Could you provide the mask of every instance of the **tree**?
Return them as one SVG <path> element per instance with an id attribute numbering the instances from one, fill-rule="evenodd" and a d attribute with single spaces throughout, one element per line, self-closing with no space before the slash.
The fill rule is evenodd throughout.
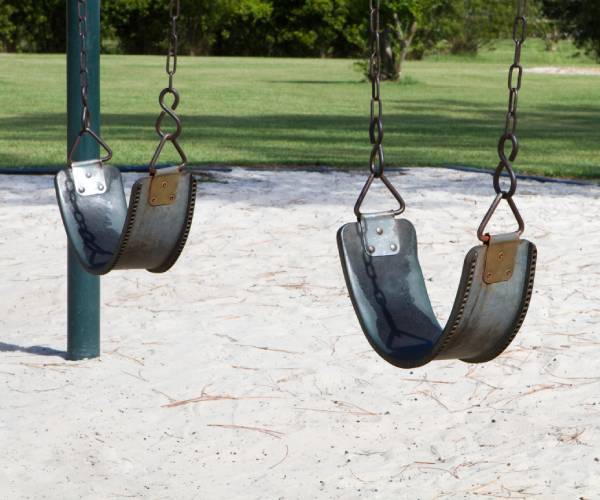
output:
<path id="1" fill-rule="evenodd" d="M 8 50 L 12 42 L 15 29 L 15 25 L 12 21 L 11 17 L 14 11 L 14 7 L 9 4 L 0 4 L 0 50 Z"/>
<path id="2" fill-rule="evenodd" d="M 239 53 L 244 55 L 259 52 L 266 47 L 261 36 L 269 31 L 265 25 L 269 22 L 272 8 L 270 0 L 221 0 L 217 2 L 213 0 L 181 0 L 181 15 L 178 22 L 179 40 L 179 52 L 194 55 L 204 55 L 214 53 Z M 103 29 L 105 35 L 117 37 L 121 52 L 130 53 L 139 53 L 144 54 L 159 53 L 165 50 L 170 29 L 169 2 L 150 0 L 103 0 Z"/>
<path id="3" fill-rule="evenodd" d="M 160 52 L 165 43 L 169 28 L 168 7 L 167 2 L 157 2 L 150 0 L 104 0 L 102 4 L 102 22 L 103 38 L 107 38 L 112 35 L 117 38 L 119 51 L 126 53 L 148 54 Z"/>
<path id="4" fill-rule="evenodd" d="M 181 3 L 181 52 L 193 55 L 211 54 L 220 31 L 228 14 L 238 6 L 242 0 L 182 0 Z"/>
<path id="5" fill-rule="evenodd" d="M 65 26 L 65 12 L 64 1 L 58 0 L 4 0 L 0 5 L 0 45 L 10 52 L 20 51 L 29 52 L 56 52 L 65 50 L 66 31 Z"/>
<path id="6" fill-rule="evenodd" d="M 403 66 L 418 36 L 421 40 L 421 53 L 424 52 L 423 46 L 426 42 L 431 45 L 436 43 L 441 33 L 436 33 L 435 25 L 441 14 L 448 11 L 450 7 L 450 0 L 389 0 L 382 4 L 381 18 L 383 51 L 382 78 L 396 81 L 402 79 Z"/>
<path id="7" fill-rule="evenodd" d="M 179 53 L 197 55 L 218 54 L 223 55 L 353 57 L 364 55 L 368 49 L 368 0 L 181 0 L 181 15 L 179 22 Z M 496 38 L 510 36 L 515 0 L 381 0 L 381 10 L 384 78 L 401 79 L 406 58 L 420 58 L 428 52 L 476 53 L 481 46 Z M 149 54 L 165 53 L 170 27 L 168 0 L 102 0 L 102 21 L 103 51 Z M 65 49 L 65 0 L 0 0 L 0 51 L 61 52 Z M 599 18 L 600 0 L 528 0 L 530 11 L 543 1 L 548 12 L 559 21 L 533 18 L 530 32 L 546 38 L 550 48 L 564 32 L 572 33 L 582 46 L 593 47 L 600 48 L 594 19 Z"/>
<path id="8" fill-rule="evenodd" d="M 543 11 L 548 18 L 557 22 L 562 31 L 573 38 L 577 46 L 584 49 L 593 54 L 600 60 L 600 2 L 597 0 L 543 0 Z"/>
<path id="9" fill-rule="evenodd" d="M 276 33 L 271 23 L 273 11 L 273 0 L 229 0 L 226 10 L 223 14 L 218 27 L 214 48 L 215 53 L 224 55 L 233 54 L 246 56 L 253 55 L 270 55 L 273 49 Z"/>
<path id="10" fill-rule="evenodd" d="M 503 0 L 456 0 L 452 2 L 453 14 L 449 17 L 450 21 L 448 28 L 449 34 L 448 40 L 451 53 L 458 54 L 476 54 L 481 46 L 493 40 L 509 37 L 512 33 L 513 21 L 516 9 L 515 1 L 507 2 Z"/>
<path id="11" fill-rule="evenodd" d="M 500 38 L 511 37 L 516 3 L 503 0 L 386 0 L 382 5 L 381 17 L 383 53 L 382 78 L 399 81 L 403 74 L 403 65 L 407 58 L 421 58 L 425 53 L 433 51 L 450 52 L 456 54 L 476 54 L 482 46 Z M 529 10 L 533 17 L 537 19 L 539 0 L 529 0 Z"/>
<path id="12" fill-rule="evenodd" d="M 274 50 L 274 55 L 299 56 L 344 56 L 359 51 L 364 42 L 360 38 L 358 26 L 350 12 L 357 11 L 354 4 L 356 0 L 287 0 L 287 1 L 273 1 L 272 29 L 276 36 Z M 360 16 L 358 24 L 362 23 Z"/>

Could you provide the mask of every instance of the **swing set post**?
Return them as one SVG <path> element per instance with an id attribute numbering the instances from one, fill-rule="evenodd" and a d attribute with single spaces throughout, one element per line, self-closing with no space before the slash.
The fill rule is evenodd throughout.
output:
<path id="1" fill-rule="evenodd" d="M 68 249 L 68 325 L 67 358 L 72 360 L 100 357 L 100 278 L 86 272 L 80 263 L 73 248 L 69 242 Z M 67 122 L 68 146 L 69 150 L 81 129 L 82 109 L 80 82 L 80 39 L 78 21 L 78 0 L 66 0 L 67 14 Z M 89 91 L 88 97 L 93 129 L 100 134 L 100 84 L 99 80 L 100 40 L 100 0 L 87 0 L 87 56 Z M 99 158 L 99 146 L 88 136 L 84 136 L 73 160 L 80 161 Z"/>

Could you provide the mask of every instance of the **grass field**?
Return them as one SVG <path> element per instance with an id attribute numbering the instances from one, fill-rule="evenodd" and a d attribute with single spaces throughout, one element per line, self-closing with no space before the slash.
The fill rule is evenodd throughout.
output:
<path id="1" fill-rule="evenodd" d="M 349 60 L 229 58 L 181 58 L 176 83 L 182 94 L 180 110 L 185 129 L 182 141 L 192 164 L 229 165 L 321 165 L 365 167 L 369 153 L 368 134 L 369 87 Z M 407 64 L 408 83 L 383 85 L 387 163 L 396 166 L 426 166 L 459 165 L 490 168 L 497 164 L 496 144 L 502 128 L 507 97 L 506 73 L 512 58 L 510 43 L 502 43 L 474 58 L 438 56 Z M 520 100 L 521 155 L 517 164 L 519 171 L 552 176 L 600 178 L 600 77 L 526 74 Z M 23 166 L 55 166 L 65 163 L 65 58 L 61 55 L 1 55 L 0 60 L 0 167 Z M 158 110 L 156 96 L 165 83 L 163 57 L 105 56 L 102 61 L 103 135 L 115 151 L 115 165 L 139 165 L 148 162 L 157 141 L 153 127 Z M 554 65 L 575 66 L 595 64 L 586 56 L 575 56 L 573 47 L 565 43 L 556 54 L 543 52 L 541 43 L 532 39 L 523 55 L 526 67 Z"/>

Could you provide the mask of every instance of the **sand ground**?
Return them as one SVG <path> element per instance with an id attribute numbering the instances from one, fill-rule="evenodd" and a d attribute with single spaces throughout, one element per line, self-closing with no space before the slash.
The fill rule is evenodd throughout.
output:
<path id="1" fill-rule="evenodd" d="M 66 318 L 66 244 L 50 177 L 0 177 L 0 298 L 0 499 L 284 499 L 599 498 L 600 490 L 600 187 L 521 181 L 517 201 L 528 224 L 526 236 L 539 246 L 538 276 L 529 315 L 511 349 L 490 364 L 472 366 L 459 362 L 438 362 L 407 372 L 378 359 L 362 335 L 348 299 L 338 259 L 334 233 L 342 223 L 352 220 L 352 206 L 366 175 L 361 174 L 234 170 L 200 186 L 196 215 L 188 246 L 173 272 L 158 276 L 139 271 L 116 272 L 103 279 L 102 359 L 65 362 Z M 449 313 L 465 252 L 476 243 L 475 229 L 492 199 L 491 176 L 436 169 L 389 174 L 404 194 L 421 242 L 420 255 L 434 305 L 442 319 Z"/>

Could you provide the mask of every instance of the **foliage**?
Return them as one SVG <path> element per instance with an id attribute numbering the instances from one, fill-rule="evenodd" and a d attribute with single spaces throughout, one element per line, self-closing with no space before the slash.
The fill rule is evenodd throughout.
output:
<path id="1" fill-rule="evenodd" d="M 285 2 L 273 2 L 273 13 L 272 20 L 277 42 L 273 52 L 277 55 L 307 56 L 338 56 L 356 53 L 356 45 L 361 46 L 360 19 L 358 25 L 351 13 L 357 13 L 353 0 L 290 0 Z"/>
<path id="2" fill-rule="evenodd" d="M 543 0 L 543 9 L 548 18 L 556 20 L 561 30 L 573 38 L 579 47 L 583 48 L 594 54 L 600 61 L 600 2 L 597 0 Z"/>
<path id="3" fill-rule="evenodd" d="M 516 5 L 503 0 L 387 0 L 382 3 L 381 21 L 383 30 L 384 60 L 382 71 L 383 77 L 392 80 L 400 80 L 403 62 L 406 58 L 419 59 L 425 54 L 434 51 L 456 54 L 476 54 L 480 48 L 498 39 L 511 37 Z M 538 0 L 530 0 L 528 12 L 532 19 L 538 19 Z"/>
<path id="4" fill-rule="evenodd" d="M 152 0 L 105 0 L 102 4 L 102 23 L 103 33 L 105 37 L 112 35 L 118 39 L 119 47 L 122 52 L 152 53 L 158 51 L 166 35 L 165 27 L 168 23 L 168 10 L 164 2 L 156 2 Z"/>
<path id="5" fill-rule="evenodd" d="M 215 28 L 214 41 L 211 51 L 217 54 L 226 55 L 230 54 L 243 55 L 270 55 L 275 42 L 275 34 L 272 29 L 273 3 L 269 0 L 229 0 L 223 12 L 221 12 L 219 25 Z"/>
<path id="6" fill-rule="evenodd" d="M 384 56 L 382 74 L 385 79 L 401 80 L 403 62 L 410 54 L 414 58 L 421 58 L 425 52 L 433 47 L 446 35 L 439 20 L 451 11 L 452 0 L 390 0 L 382 3 L 381 22 L 383 33 Z"/>
<path id="7" fill-rule="evenodd" d="M 181 0 L 181 9 L 179 45 L 181 54 L 328 57 L 364 57 L 368 43 L 368 0 Z M 484 46 L 499 38 L 510 36 L 515 0 L 382 0 L 382 25 L 386 56 L 384 71 L 389 79 L 399 78 L 404 59 L 417 59 L 432 53 L 474 54 Z M 105 52 L 144 54 L 164 53 L 169 31 L 169 0 L 102 0 L 103 48 Z M 12 52 L 63 52 L 65 44 L 65 0 L 0 0 L 0 50 Z M 600 15 L 600 3 L 596 0 L 529 0 L 530 33 L 546 39 L 548 49 L 556 49 L 556 43 L 567 35 L 573 36 L 582 47 L 600 52 L 600 25 L 596 22 Z"/>
<path id="8" fill-rule="evenodd" d="M 12 23 L 11 17 L 15 9 L 14 6 L 7 3 L 2 3 L 4 4 L 0 4 L 0 50 L 7 50 L 9 47 L 9 42 L 13 40 L 14 36 L 15 27 L 13 21 Z"/>
<path id="9" fill-rule="evenodd" d="M 250 59 L 227 57 L 196 58 L 181 57 L 176 83 L 182 99 L 179 109 L 184 125 L 181 141 L 192 165 L 327 165 L 367 169 L 370 147 L 367 129 L 371 88 L 352 70 L 352 61 L 341 59 Z M 496 145 L 504 125 L 506 102 L 506 74 L 515 50 L 511 40 L 480 49 L 478 56 L 436 55 L 408 63 L 409 74 L 402 84 L 382 83 L 386 160 L 390 166 L 426 166 L 465 165 L 492 168 L 497 164 Z M 522 172 L 561 176 L 600 178 L 598 162 L 598 131 L 600 127 L 600 87 L 595 76 L 558 76 L 527 72 L 520 100 L 519 137 L 523 146 L 516 167 Z M 0 55 L 0 167 L 23 165 L 47 167 L 63 165 L 65 160 L 65 80 L 63 55 Z M 159 109 L 156 96 L 165 84 L 164 57 L 108 55 L 102 60 L 102 134 L 114 150 L 114 165 L 146 165 L 157 143 L 153 125 Z M 526 65 L 588 65 L 593 61 L 582 54 L 574 59 L 577 49 L 569 42 L 563 41 L 556 52 L 545 52 L 543 40 L 529 39 L 522 52 Z M 167 150 L 165 160 L 177 158 L 171 149 Z"/>
<path id="10" fill-rule="evenodd" d="M 65 6 L 64 1 L 58 0 L 3 0 L 0 4 L 0 46 L 9 51 L 56 52 L 63 50 L 66 36 L 65 23 Z"/>

